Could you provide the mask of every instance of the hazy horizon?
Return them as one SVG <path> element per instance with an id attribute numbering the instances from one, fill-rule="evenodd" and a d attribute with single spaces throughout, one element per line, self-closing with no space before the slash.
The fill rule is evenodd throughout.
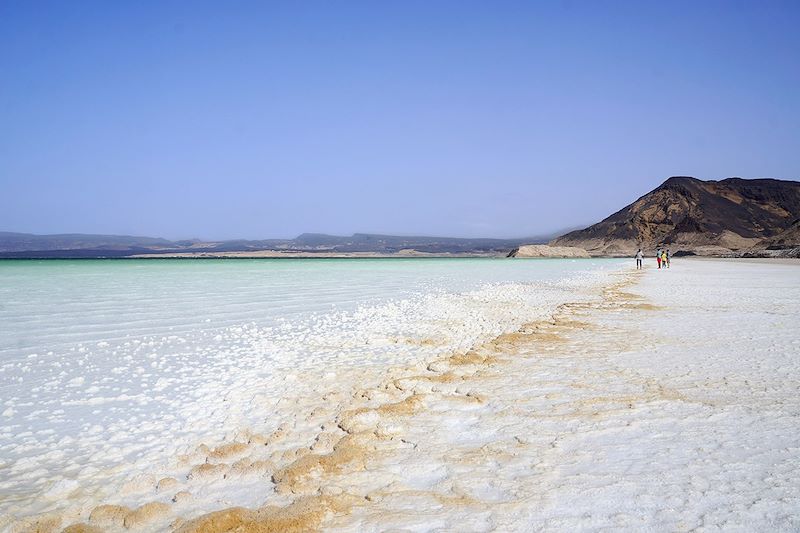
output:
<path id="1" fill-rule="evenodd" d="M 291 240 L 306 235 L 324 235 L 336 237 L 350 237 L 358 234 L 373 235 L 382 235 L 394 237 L 467 239 L 474 240 L 481 239 L 504 240 L 517 240 L 531 238 L 553 237 L 576 229 L 580 229 L 585 226 L 575 226 L 561 229 L 554 232 L 545 232 L 536 234 L 513 236 L 479 236 L 467 237 L 455 235 L 429 234 L 392 234 L 363 231 L 358 231 L 346 234 L 335 234 L 323 232 L 303 232 L 287 237 L 266 236 L 250 238 L 244 238 L 235 236 L 210 239 L 199 236 L 189 236 L 167 237 L 157 234 L 136 234 L 117 234 L 100 232 L 96 233 L 74 232 L 69 231 L 44 233 L 22 232 L 0 228 L 0 236 L 4 233 L 43 236 L 70 235 L 89 235 L 123 237 L 136 237 L 159 238 L 172 241 L 198 240 L 203 242 L 220 241 L 251 240 L 255 241 L 264 240 Z"/>
<path id="2" fill-rule="evenodd" d="M 202 241 L 259 240 L 291 240 L 306 234 L 320 234 L 341 237 L 349 237 L 357 234 L 384 235 L 396 237 L 410 237 L 472 239 L 516 240 L 530 238 L 555 237 L 576 230 L 582 229 L 601 221 L 601 218 L 581 224 L 576 224 L 549 231 L 543 231 L 521 235 L 478 235 L 470 236 L 429 233 L 390 233 L 358 230 L 347 233 L 334 233 L 323 231 L 302 231 L 293 235 L 281 236 L 274 236 L 270 235 L 249 237 L 243 237 L 235 235 L 210 238 L 199 235 L 185 236 L 187 235 L 167 236 L 160 233 L 148 234 L 112 233 L 101 231 L 94 232 L 64 231 L 37 232 L 19 231 L 14 229 L 0 228 L 0 234 L 5 233 L 31 234 L 39 236 L 58 235 L 103 235 L 123 237 L 141 237 L 160 238 L 173 241 L 195 240 Z M 766 177 L 743 178 L 739 176 L 729 176 L 744 179 L 778 179 L 786 181 L 799 181 L 793 179 Z M 602 216 L 603 220 L 625 206 L 621 206 Z M 631 199 L 628 206 L 643 195 Z"/>
<path id="3" fill-rule="evenodd" d="M 667 4 L 563 2 L 529 4 L 452 2 L 387 5 L 270 4 L 247 1 L 234 4 L 10 3 L 0 4 L 0 121 L 0 230 L 36 234 L 85 233 L 207 240 L 289 238 L 305 233 L 511 238 L 538 236 L 596 223 L 677 174 L 717 180 L 732 177 L 800 178 L 800 68 L 800 4 L 789 2 L 675 2 Z"/>

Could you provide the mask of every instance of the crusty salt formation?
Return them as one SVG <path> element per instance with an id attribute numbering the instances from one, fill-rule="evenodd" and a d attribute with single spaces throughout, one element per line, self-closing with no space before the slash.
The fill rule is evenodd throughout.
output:
<path id="1" fill-rule="evenodd" d="M 451 261 L 351 263 L 320 270 L 315 262 L 203 263 L 80 263 L 79 269 L 49 262 L 29 271 L 0 270 L 0 283 L 9 293 L 0 311 L 0 321 L 13 327 L 0 328 L 0 383 L 5 387 L 0 412 L 0 491 L 28 496 L 0 501 L 0 525 L 48 514 L 85 520 L 99 502 L 138 508 L 164 477 L 178 481 L 160 489 L 163 504 L 179 491 L 192 492 L 197 506 L 210 505 L 222 479 L 268 477 L 282 462 L 302 456 L 306 437 L 326 434 L 314 443 L 313 453 L 326 451 L 339 436 L 310 426 L 330 415 L 351 392 L 353 383 L 377 382 L 383 370 L 420 363 L 447 353 L 458 353 L 546 314 L 565 299 L 569 282 L 586 289 L 620 264 L 613 261 L 515 264 L 497 261 L 460 260 L 454 273 Z M 264 503 L 262 490 L 241 490 L 229 501 L 249 507 Z M 280 446 L 281 432 L 291 432 L 293 441 Z M 205 289 L 200 292 L 179 290 L 187 283 Z M 258 441 L 271 452 L 252 454 Z M 352 267 L 351 277 L 339 275 Z"/>
<path id="2" fill-rule="evenodd" d="M 649 527 L 670 530 L 708 525 L 757 529 L 767 523 L 793 529 L 792 494 L 798 478 L 798 464 L 791 452 L 799 444 L 793 421 L 800 408 L 795 392 L 798 296 L 790 267 L 770 265 L 771 279 L 754 284 L 759 266 L 688 262 L 668 272 L 671 278 L 657 278 L 654 272 L 617 272 L 586 292 L 567 290 L 576 299 L 555 304 L 549 313 L 460 351 L 441 354 L 407 364 L 337 369 L 337 382 L 320 380 L 313 393 L 279 398 L 262 415 L 278 418 L 271 433 L 246 428 L 221 441 L 207 440 L 182 454 L 169 471 L 147 472 L 132 478 L 124 495 L 87 511 L 51 520 L 110 531 L 340 531 L 397 529 L 496 530 L 512 531 Z M 249 499 L 249 505 L 225 504 Z"/>

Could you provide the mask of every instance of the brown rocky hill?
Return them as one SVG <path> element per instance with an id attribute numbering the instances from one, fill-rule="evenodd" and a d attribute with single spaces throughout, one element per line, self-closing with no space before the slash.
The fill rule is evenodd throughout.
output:
<path id="1" fill-rule="evenodd" d="M 772 237 L 764 239 L 757 244 L 755 248 L 761 248 L 771 250 L 780 250 L 800 246 L 800 219 L 798 219 L 784 231 Z"/>
<path id="2" fill-rule="evenodd" d="M 680 251 L 708 255 L 724 254 L 752 248 L 785 247 L 800 246 L 796 229 L 792 230 L 800 216 L 800 182 L 771 179 L 752 179 L 731 178 L 719 181 L 704 181 L 689 177 L 671 177 L 654 190 L 600 222 L 585 229 L 571 232 L 552 241 L 552 245 L 582 247 L 594 255 L 630 255 L 640 246 L 648 253 L 660 245 L 669 246 L 673 252 Z"/>

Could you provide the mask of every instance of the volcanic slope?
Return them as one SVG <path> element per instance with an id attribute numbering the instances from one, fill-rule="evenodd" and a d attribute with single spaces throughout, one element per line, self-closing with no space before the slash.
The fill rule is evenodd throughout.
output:
<path id="1" fill-rule="evenodd" d="M 600 222 L 585 229 L 571 232 L 552 241 L 550 245 L 582 247 L 594 255 L 627 255 L 635 252 L 639 246 L 648 251 L 660 245 L 670 246 L 672 250 L 712 255 L 756 247 L 785 232 L 800 219 L 800 182 L 771 179 L 753 179 L 731 178 L 719 181 L 704 181 L 689 177 L 671 177 L 654 190 Z M 782 242 L 782 246 L 800 246 L 800 242 Z M 797 232 L 788 232 L 787 238 Z"/>

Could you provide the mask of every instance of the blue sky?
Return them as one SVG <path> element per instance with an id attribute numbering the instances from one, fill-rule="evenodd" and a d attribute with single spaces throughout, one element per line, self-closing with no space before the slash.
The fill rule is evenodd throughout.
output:
<path id="1" fill-rule="evenodd" d="M 305 231 L 344 234 L 355 232 L 500 237 L 528 236 L 597 221 L 676 174 L 716 180 L 731 176 L 800 179 L 800 2 L 580 2 L 80 2 L 1 1 L 0 6 L 0 230 L 43 233 L 70 232 L 141 234 L 171 238 L 290 237 Z"/>

